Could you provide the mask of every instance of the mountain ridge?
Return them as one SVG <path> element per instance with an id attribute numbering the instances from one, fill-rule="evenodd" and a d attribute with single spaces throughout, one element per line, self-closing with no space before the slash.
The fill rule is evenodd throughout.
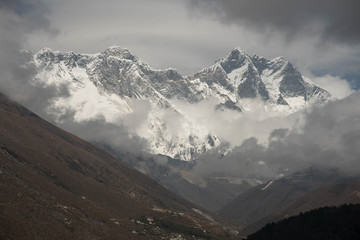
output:
<path id="1" fill-rule="evenodd" d="M 324 104 L 335 99 L 327 91 L 317 86 L 295 69 L 292 64 L 281 57 L 270 60 L 254 55 L 250 55 L 238 47 L 234 48 L 229 54 L 212 65 L 191 76 L 182 76 L 174 69 L 156 70 L 126 49 L 113 45 L 101 53 L 91 54 L 79 54 L 72 52 L 64 53 L 45 48 L 36 53 L 30 62 L 37 67 L 38 73 L 34 79 L 34 84 L 48 84 L 58 86 L 64 84 L 69 88 L 70 96 L 59 98 L 48 108 L 60 118 L 67 110 L 75 112 L 73 120 L 78 122 L 91 120 L 102 116 L 107 122 L 118 123 L 125 117 L 134 113 L 134 106 L 140 101 L 147 104 L 143 120 L 138 126 L 133 127 L 134 133 L 147 140 L 149 145 L 147 151 L 153 154 L 161 154 L 187 161 L 194 160 L 196 156 L 216 147 L 228 139 L 220 139 L 217 134 L 207 127 L 189 118 L 176 106 L 178 102 L 186 104 L 194 104 L 213 99 L 215 103 L 214 109 L 218 111 L 234 111 L 239 114 L 254 111 L 252 101 L 260 101 L 278 115 L 286 115 L 311 106 Z"/>

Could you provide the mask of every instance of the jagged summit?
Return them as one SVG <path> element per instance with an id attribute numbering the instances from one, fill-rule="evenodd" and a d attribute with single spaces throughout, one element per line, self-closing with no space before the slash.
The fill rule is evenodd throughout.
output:
<path id="1" fill-rule="evenodd" d="M 270 61 L 275 62 L 288 62 L 283 56 L 279 56 L 274 58 Z"/>
<path id="2" fill-rule="evenodd" d="M 236 52 L 238 52 L 242 54 L 248 54 L 246 51 L 239 46 L 235 46 L 232 50 L 231 53 Z"/>
<path id="3" fill-rule="evenodd" d="M 110 51 L 119 52 L 117 51 L 121 52 L 125 52 L 123 51 L 130 52 L 128 48 L 122 48 L 121 46 L 115 45 L 111 45 L 113 46 L 109 46 L 105 51 Z"/>
<path id="4" fill-rule="evenodd" d="M 109 56 L 118 57 L 122 59 L 126 59 L 134 61 L 136 61 L 139 59 L 131 53 L 127 48 L 122 48 L 119 46 L 114 45 L 106 49 L 103 53 L 105 56 Z"/>
<path id="5" fill-rule="evenodd" d="M 190 160 L 202 153 L 217 146 L 226 139 L 220 139 L 211 131 L 201 124 L 193 120 L 183 111 L 177 108 L 173 101 L 179 101 L 185 104 L 194 104 L 206 100 L 212 99 L 217 102 L 213 109 L 220 111 L 229 110 L 241 114 L 252 111 L 253 106 L 252 101 L 259 101 L 266 105 L 268 110 L 279 115 L 286 115 L 313 105 L 323 104 L 333 99 L 331 94 L 303 77 L 299 71 L 283 57 L 278 57 L 270 60 L 254 55 L 250 55 L 239 47 L 235 47 L 230 53 L 210 67 L 205 68 L 191 76 L 184 77 L 172 68 L 164 70 L 156 70 L 126 49 L 118 46 L 111 46 L 101 53 L 93 54 L 81 54 L 70 52 L 66 53 L 54 52 L 48 48 L 44 48 L 37 53 L 32 60 L 39 70 L 35 80 L 44 84 L 53 84 L 57 85 L 66 84 L 70 87 L 70 95 L 65 98 L 59 98 L 49 110 L 61 114 L 61 109 L 67 109 L 75 112 L 74 117 L 76 121 L 87 121 L 103 115 L 106 121 L 114 123 L 134 112 L 134 103 L 140 100 L 148 102 L 148 112 L 139 126 L 134 129 L 134 133 L 148 140 L 149 144 L 148 149 L 151 153 L 166 155 L 185 160 Z"/>
<path id="6" fill-rule="evenodd" d="M 252 62 L 250 55 L 249 55 L 241 49 L 239 48 L 234 48 L 227 57 L 226 57 L 219 61 L 220 64 L 228 75 L 230 73 L 234 70 L 240 68 L 245 64 L 248 63 L 248 64 Z"/>
<path id="7" fill-rule="evenodd" d="M 239 106 L 244 106 L 243 99 L 259 99 L 276 107 L 278 111 L 292 112 L 314 104 L 322 104 L 332 99 L 331 94 L 320 88 L 310 81 L 306 81 L 299 71 L 287 60 L 283 57 L 277 57 L 271 60 L 255 55 L 251 55 L 247 53 L 239 47 L 235 47 L 228 55 L 215 63 L 212 67 L 204 69 L 202 72 L 203 77 L 199 77 L 200 73 L 194 76 L 202 79 L 215 89 L 219 87 L 212 84 L 217 83 L 222 86 L 231 93 L 225 95 L 229 96 L 233 94 L 232 101 Z M 223 95 L 220 91 L 218 95 Z M 317 91 L 317 94 L 312 94 Z"/>

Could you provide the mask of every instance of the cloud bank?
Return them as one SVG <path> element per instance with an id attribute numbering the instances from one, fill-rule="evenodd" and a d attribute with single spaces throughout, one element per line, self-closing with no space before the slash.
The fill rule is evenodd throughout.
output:
<path id="1" fill-rule="evenodd" d="M 185 117 L 197 124 L 205 127 L 221 139 L 229 143 L 232 147 L 241 145 L 243 141 L 249 138 L 256 138 L 261 144 L 267 144 L 269 134 L 274 130 L 278 128 L 283 128 L 296 129 L 300 127 L 302 123 L 302 112 L 291 114 L 287 116 L 280 112 L 272 109 L 274 107 L 258 99 L 242 99 L 242 102 L 248 109 L 245 114 L 240 114 L 239 112 L 227 109 L 220 111 L 216 110 L 218 105 L 220 102 L 214 98 L 209 98 L 209 99 L 193 104 L 186 103 L 178 101 L 172 101 Z"/>
<path id="2" fill-rule="evenodd" d="M 284 174 L 290 174 L 298 171 L 302 171 L 312 167 L 322 169 L 338 169 L 345 174 L 353 176 L 359 176 L 360 172 L 360 110 L 359 106 L 360 102 L 360 93 L 357 92 L 349 96 L 344 99 L 333 102 L 323 107 L 315 108 L 311 111 L 304 114 L 304 123 L 300 131 L 285 128 L 273 130 L 269 136 L 267 145 L 262 144 L 255 138 L 249 138 L 225 156 L 221 157 L 217 154 L 212 154 L 204 155 L 199 161 L 193 170 L 197 173 L 203 175 L 222 174 L 226 176 L 272 178 Z"/>

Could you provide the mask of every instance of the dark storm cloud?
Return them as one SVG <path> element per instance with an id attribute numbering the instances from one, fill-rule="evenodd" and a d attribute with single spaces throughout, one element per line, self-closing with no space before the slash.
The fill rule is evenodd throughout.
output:
<path id="1" fill-rule="evenodd" d="M 321 35 L 321 40 L 333 40 L 338 42 L 360 44 L 360 30 L 359 26 L 360 18 L 360 1 L 356 0 L 345 0 L 341 1 L 335 0 L 319 0 L 315 1 L 305 0 L 301 1 L 277 0 L 189 0 L 189 8 L 193 11 L 197 11 L 205 15 L 209 15 L 214 16 L 225 23 L 232 23 L 256 27 L 261 30 L 273 29 L 282 31 L 290 38 L 295 38 L 308 31 L 312 35 L 314 30 Z"/>

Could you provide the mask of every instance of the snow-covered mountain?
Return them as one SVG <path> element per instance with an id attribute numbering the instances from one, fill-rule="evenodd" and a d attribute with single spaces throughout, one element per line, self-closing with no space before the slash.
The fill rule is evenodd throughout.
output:
<path id="1" fill-rule="evenodd" d="M 304 77 L 286 60 L 282 57 L 275 58 L 270 60 L 254 55 L 250 55 L 239 48 L 234 48 L 229 55 L 218 61 L 213 66 L 204 69 L 190 78 L 191 88 L 195 90 L 196 94 L 206 98 L 210 95 L 215 96 L 221 101 L 221 106 L 231 109 L 251 111 L 248 107 L 249 99 L 259 99 L 270 106 L 273 106 L 272 110 L 282 112 L 288 114 L 304 108 L 308 106 L 323 104 L 332 99 L 331 94 L 323 89 L 317 86 L 309 79 Z"/>
<path id="2" fill-rule="evenodd" d="M 184 110 L 177 107 L 177 103 L 195 104 L 210 99 L 215 99 L 216 103 L 215 109 L 219 111 L 230 110 L 242 115 L 251 110 L 253 101 L 261 101 L 272 111 L 284 115 L 289 114 L 309 106 L 323 104 L 334 99 L 329 93 L 302 76 L 288 61 L 281 57 L 270 60 L 255 55 L 251 56 L 239 48 L 234 48 L 230 54 L 217 62 L 212 66 L 204 69 L 192 76 L 183 77 L 175 69 L 158 70 L 154 69 L 127 50 L 113 45 L 102 53 L 92 54 L 63 53 L 45 48 L 34 55 L 31 61 L 38 69 L 38 73 L 33 81 L 44 85 L 66 86 L 68 94 L 58 98 L 48 107 L 47 111 L 55 115 L 58 122 L 66 121 L 65 117 L 68 113 L 72 113 L 73 121 L 82 122 L 101 118 L 110 123 L 125 125 L 133 133 L 147 140 L 148 144 L 148 151 L 153 154 L 161 154 L 184 160 L 191 160 L 197 155 L 220 145 L 225 139 L 220 139 L 205 126 L 191 119 Z"/>

